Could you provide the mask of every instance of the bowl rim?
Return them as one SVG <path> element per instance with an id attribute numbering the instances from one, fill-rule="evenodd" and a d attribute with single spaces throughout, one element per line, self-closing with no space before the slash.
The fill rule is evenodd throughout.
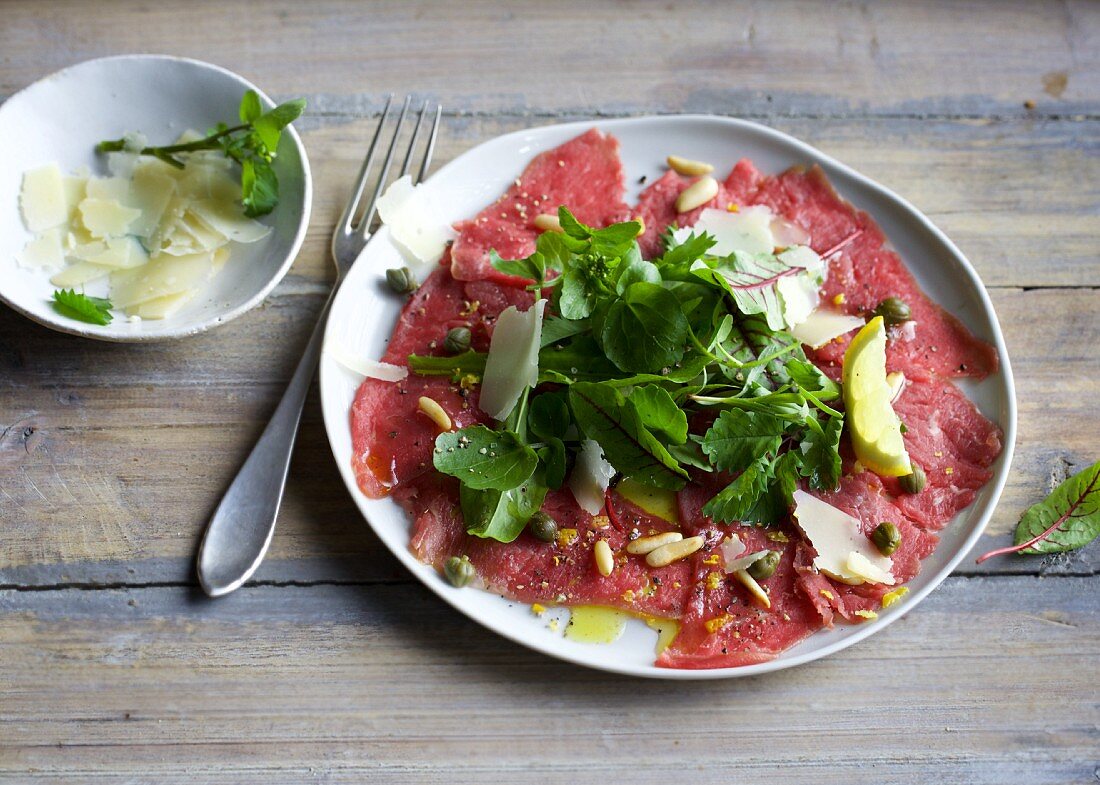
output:
<path id="1" fill-rule="evenodd" d="M 44 317 L 29 310 L 0 290 L 0 300 L 17 312 L 33 321 L 50 329 L 83 338 L 115 343 L 152 343 L 179 339 L 199 334 L 231 321 L 259 305 L 283 279 L 296 259 L 308 231 L 313 197 L 312 174 L 306 150 L 297 130 L 291 125 L 284 129 L 299 155 L 303 178 L 303 204 L 297 227 L 284 260 L 269 280 L 249 299 L 237 306 L 186 329 L 169 330 L 152 334 L 105 333 L 91 330 L 80 323 L 69 323 Z M 262 90 L 246 78 L 224 67 L 198 59 L 173 55 L 150 53 L 133 53 L 99 57 L 72 64 L 40 78 L 9 96 L 0 106 L 0 119 L 11 102 L 42 83 L 62 77 L 75 70 L 96 64 L 114 61 L 161 61 L 182 63 L 218 73 L 257 93 L 263 103 L 274 107 L 275 102 Z"/>
<path id="2" fill-rule="evenodd" d="M 470 148 L 440 168 L 427 182 L 453 168 L 461 158 L 488 145 L 501 144 L 545 131 L 580 132 L 593 127 L 612 133 L 620 126 L 647 123 L 672 124 L 684 122 L 713 123 L 742 129 L 779 142 L 803 155 L 807 162 L 819 164 L 829 174 L 839 172 L 870 191 L 876 199 L 893 204 L 914 220 L 950 253 L 951 261 L 969 281 L 981 306 L 981 316 L 991 329 L 990 341 L 996 349 L 1001 367 L 988 378 L 1001 377 L 1005 395 L 1002 428 L 1004 439 L 992 476 L 982 490 L 990 493 L 971 530 L 948 561 L 928 579 L 927 584 L 913 591 L 905 600 L 870 624 L 855 625 L 849 634 L 819 648 L 787 657 L 784 651 L 771 660 L 743 666 L 694 670 L 599 663 L 565 651 L 552 651 L 526 635 L 464 605 L 460 593 L 437 574 L 434 581 L 421 573 L 424 566 L 407 547 L 396 550 L 371 520 L 349 462 L 345 466 L 329 433 L 349 426 L 347 411 L 330 413 L 326 405 L 326 362 L 323 356 L 319 371 L 322 412 L 330 447 L 338 469 L 364 521 L 416 580 L 469 619 L 513 642 L 545 656 L 600 671 L 641 678 L 680 681 L 712 680 L 755 676 L 809 663 L 836 653 L 866 639 L 906 615 L 942 583 L 968 555 L 985 530 L 999 502 L 1011 468 L 1017 429 L 1017 403 L 1012 369 L 1003 333 L 989 294 L 969 259 L 924 213 L 894 191 L 796 137 L 757 122 L 726 116 L 693 113 L 615 118 L 595 117 L 587 120 L 539 125 L 495 136 Z M 383 226 L 368 243 L 386 243 L 389 230 Z M 326 326 L 326 341 L 334 323 L 331 318 Z M 342 293 L 337 291 L 333 304 L 333 312 Z M 540 145 L 531 154 L 546 149 Z"/>

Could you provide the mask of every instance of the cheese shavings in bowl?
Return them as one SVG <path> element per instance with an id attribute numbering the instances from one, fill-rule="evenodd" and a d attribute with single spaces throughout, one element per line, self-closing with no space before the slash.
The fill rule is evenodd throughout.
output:
<path id="1" fill-rule="evenodd" d="M 141 157 L 129 152 L 112 153 L 108 160 L 109 176 L 62 175 L 56 162 L 37 167 L 24 173 L 20 203 L 25 225 L 35 234 L 17 258 L 21 266 L 52 271 L 50 283 L 63 288 L 105 282 L 113 306 L 142 319 L 163 319 L 173 314 L 198 295 L 231 258 L 233 243 L 256 243 L 268 237 L 272 229 L 244 215 L 239 182 L 235 179 L 231 162 L 217 151 L 189 153 L 182 170 L 152 157 Z M 180 138 L 184 142 L 197 137 L 191 132 Z"/>

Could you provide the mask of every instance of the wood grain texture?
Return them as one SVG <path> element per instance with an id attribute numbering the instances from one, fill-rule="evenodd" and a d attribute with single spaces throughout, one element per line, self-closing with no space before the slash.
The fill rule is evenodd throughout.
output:
<path id="1" fill-rule="evenodd" d="M 230 67 L 278 95 L 305 94 L 329 112 L 377 107 L 377 96 L 391 90 L 428 92 L 460 110 L 494 113 L 554 110 L 587 114 L 639 110 L 765 114 L 1024 115 L 1027 99 L 1043 114 L 1097 114 L 1100 109 L 1100 8 L 1084 0 L 1048 4 L 1028 2 L 831 3 L 681 2 L 654 0 L 597 3 L 573 0 L 536 4 L 510 4 L 481 0 L 450 3 L 395 0 L 375 3 L 205 0 L 177 5 L 132 0 L 107 4 L 105 12 L 91 14 L 80 0 L 5 3 L 0 49 L 6 55 L 0 89 L 9 93 L 60 67 L 104 54 L 155 50 L 209 60 Z"/>
<path id="2" fill-rule="evenodd" d="M 1086 579 L 952 578 L 909 616 L 845 653 L 795 670 L 728 683 L 663 683 L 610 676 L 543 658 L 477 627 L 419 586 L 248 588 L 215 603 L 176 589 L 0 593 L 0 679 L 20 686 L 0 704 L 0 773 L 22 783 L 128 781 L 164 783 L 265 782 L 569 783 L 602 781 L 719 783 L 753 781 L 996 785 L 1086 782 L 1094 775 L 1100 709 L 1093 680 L 1100 663 L 1100 613 Z"/>
<path id="3" fill-rule="evenodd" d="M 1100 344 L 1100 5 L 1089 2 L 669 2 L 662 0 L 532 3 L 320 0 L 196 0 L 186 3 L 1 0 L 0 97 L 72 62 L 131 51 L 158 51 L 210 60 L 240 72 L 277 97 L 307 96 L 311 110 L 299 121 L 313 166 L 316 199 L 308 238 L 291 272 L 262 307 L 208 335 L 172 344 L 118 347 L 55 334 L 0 308 L 0 783 L 454 782 L 505 783 L 665 782 L 1081 783 L 1100 777 L 1100 702 L 1094 677 L 1100 663 L 1099 548 L 1059 557 L 969 562 L 894 627 L 838 655 L 799 669 L 725 684 L 664 684 L 607 676 L 537 656 L 476 626 L 413 582 L 364 524 L 333 466 L 315 392 L 308 402 L 273 549 L 251 586 L 214 603 L 197 593 L 191 564 L 203 524 L 273 410 L 332 280 L 327 241 L 387 91 L 439 97 L 447 108 L 437 163 L 503 132 L 566 120 L 688 111 L 752 117 L 805 140 L 904 195 L 958 242 L 990 289 L 1012 356 L 1020 405 L 1019 438 L 1012 476 L 980 549 L 1005 544 L 1020 513 L 1068 474 L 1096 459 L 1095 347 Z"/>

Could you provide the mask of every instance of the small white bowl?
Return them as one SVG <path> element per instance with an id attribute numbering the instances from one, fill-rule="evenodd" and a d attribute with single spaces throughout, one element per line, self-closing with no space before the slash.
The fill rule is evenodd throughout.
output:
<path id="1" fill-rule="evenodd" d="M 38 165 L 57 162 L 64 174 L 86 166 L 94 174 L 105 174 L 105 160 L 93 150 L 98 141 L 118 138 L 128 131 L 140 131 L 154 144 L 168 144 L 186 129 L 204 130 L 221 122 L 234 123 L 242 93 L 253 88 L 268 109 L 275 104 L 249 81 L 227 70 L 204 62 L 162 55 L 125 55 L 88 61 L 65 69 L 32 84 L 0 106 L 0 238 L 0 300 L 34 320 L 59 331 L 103 340 L 131 342 L 170 339 L 195 334 L 233 319 L 260 303 L 287 272 L 304 238 L 310 214 L 312 187 L 307 155 L 297 132 L 291 127 L 282 136 L 274 166 L 281 189 L 277 208 L 262 220 L 274 229 L 267 239 L 251 245 L 234 245 L 230 262 L 194 300 L 168 319 L 132 321 L 118 314 L 109 326 L 87 324 L 61 316 L 51 306 L 52 287 L 47 270 L 28 270 L 17 263 L 16 256 L 30 237 L 18 208 L 23 172 Z"/>

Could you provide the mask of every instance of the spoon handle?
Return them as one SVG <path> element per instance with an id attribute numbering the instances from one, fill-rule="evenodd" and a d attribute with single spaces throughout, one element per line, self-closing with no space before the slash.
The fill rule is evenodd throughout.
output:
<path id="1" fill-rule="evenodd" d="M 321 312 L 308 344 L 288 386 L 266 428 L 223 497 L 208 524 L 198 553 L 197 570 L 201 587 L 211 597 L 221 596 L 237 589 L 251 576 L 261 563 L 271 541 L 286 482 L 292 453 L 303 408 L 319 360 L 326 320 L 333 298 L 331 293 Z"/>

